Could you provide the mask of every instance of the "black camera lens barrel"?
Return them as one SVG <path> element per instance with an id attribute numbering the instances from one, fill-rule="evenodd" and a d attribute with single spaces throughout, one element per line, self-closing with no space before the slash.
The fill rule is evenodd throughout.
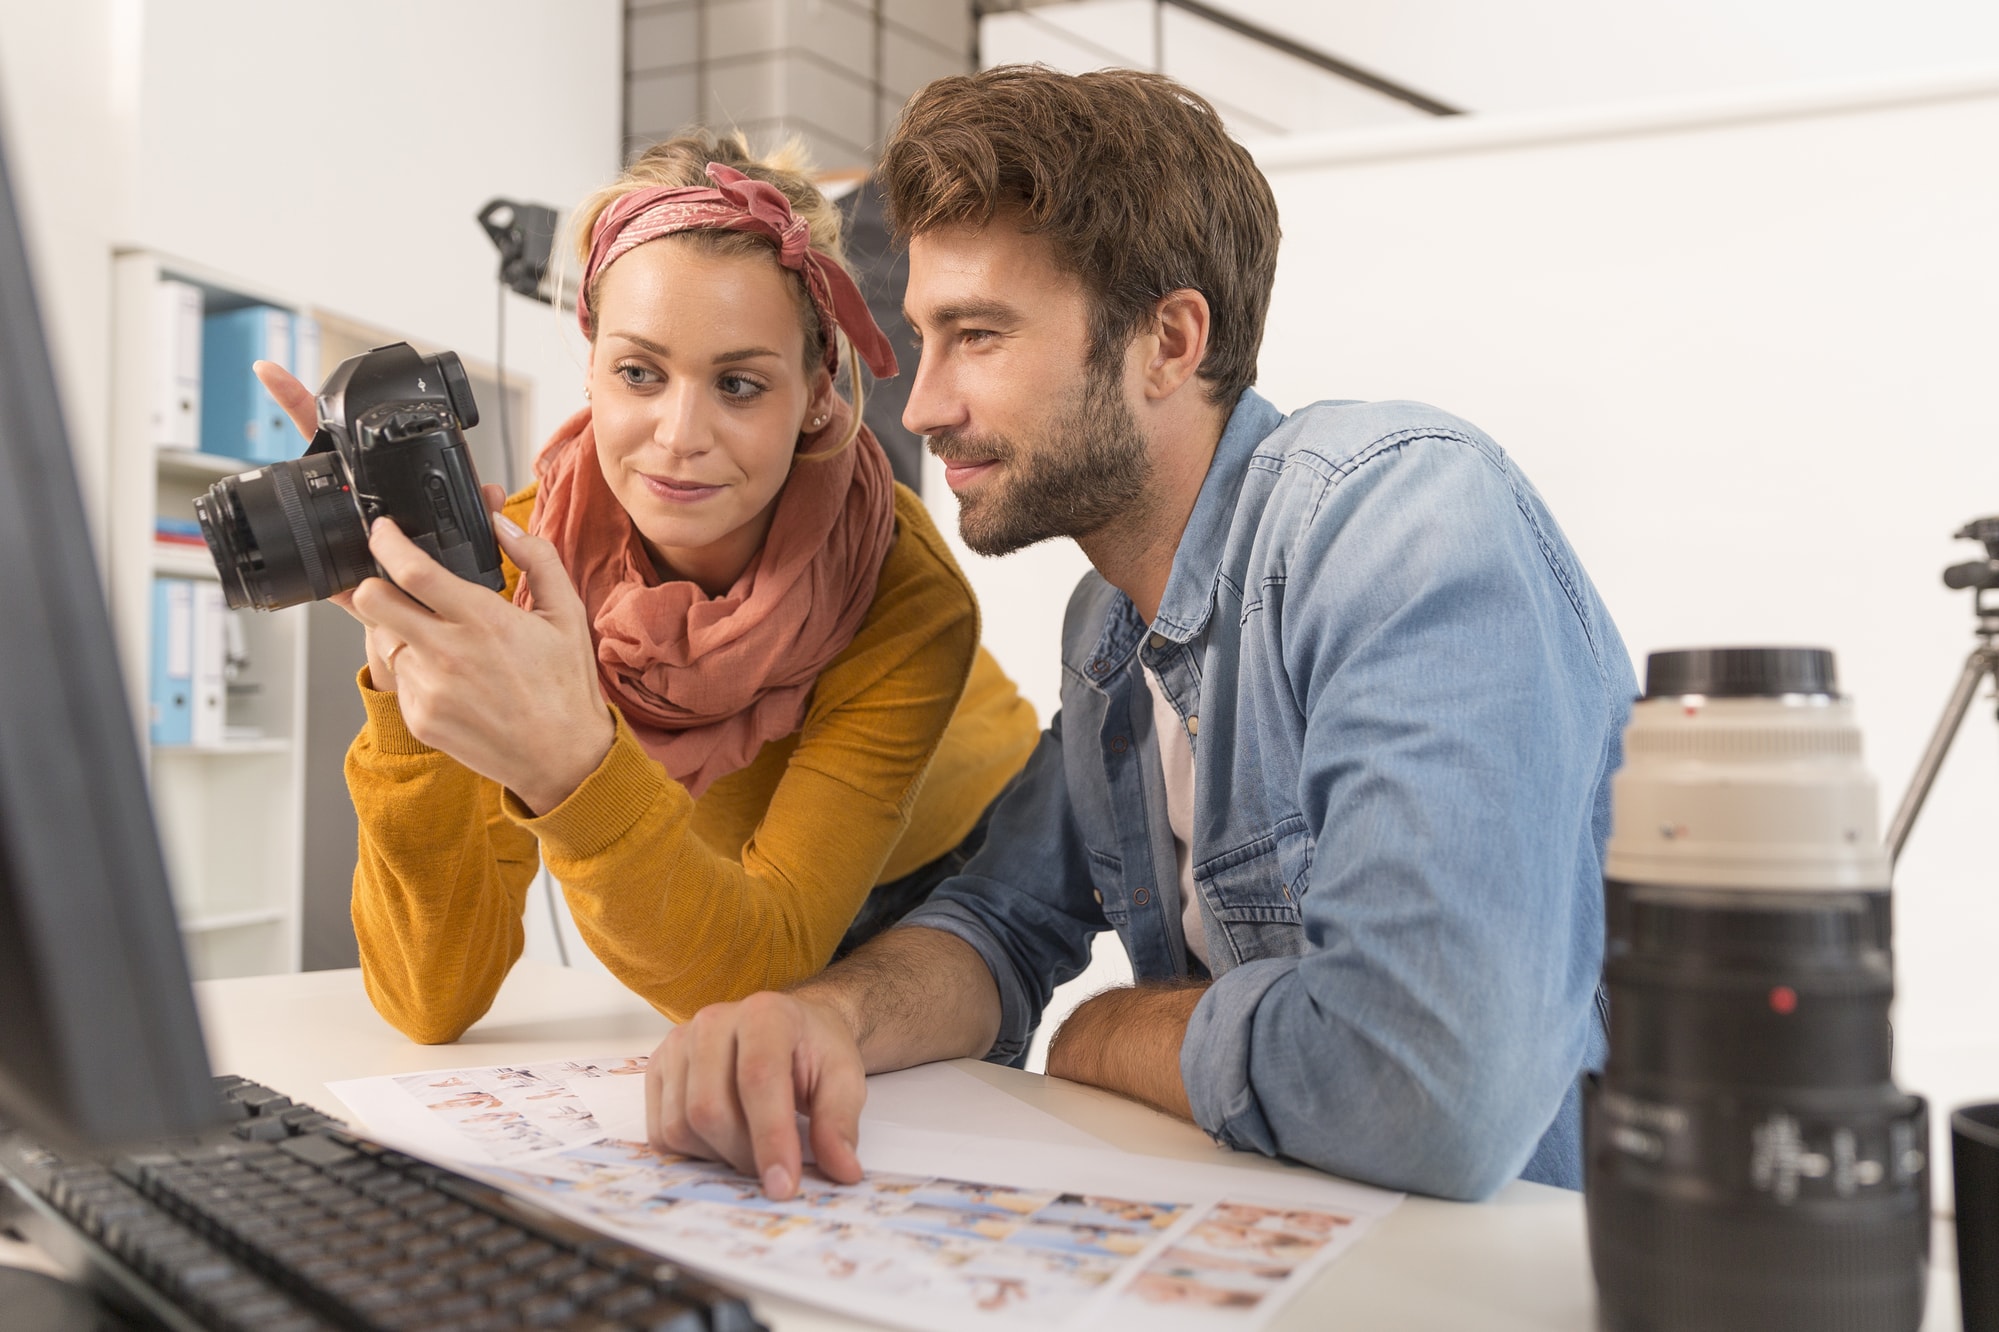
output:
<path id="1" fill-rule="evenodd" d="M 1613 833 L 1606 857 L 1606 984 L 1611 1048 L 1604 1071 L 1585 1085 L 1585 1196 L 1601 1323 L 1616 1332 L 1915 1332 L 1922 1318 L 1929 1235 L 1926 1106 L 1892 1084 L 1889 1009 L 1893 986 L 1889 869 L 1850 703 L 1839 697 L 1832 653 L 1810 648 L 1725 648 L 1654 654 L 1626 736 L 1626 764 L 1613 781 Z"/>
<path id="2" fill-rule="evenodd" d="M 353 587 L 378 572 L 367 546 L 366 528 L 336 454 L 320 452 L 220 480 L 194 502 L 205 539 L 221 573 L 226 600 L 231 608 L 276 609 L 325 598 Z"/>

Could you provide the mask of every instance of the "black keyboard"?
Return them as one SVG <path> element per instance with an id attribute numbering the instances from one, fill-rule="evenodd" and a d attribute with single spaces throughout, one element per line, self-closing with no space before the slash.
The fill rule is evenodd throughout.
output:
<path id="1" fill-rule="evenodd" d="M 244 1078 L 217 1079 L 230 1125 L 213 1133 L 110 1159 L 66 1159 L 13 1135 L 0 1134 L 0 1174 L 10 1174 L 33 1219 L 67 1228 L 70 1242 L 48 1246 L 82 1251 L 95 1283 L 144 1316 L 171 1328 L 247 1332 L 314 1332 L 322 1328 L 451 1332 L 542 1327 L 617 1332 L 761 1332 L 744 1301 L 639 1248 L 616 1241 L 464 1176 L 371 1143 L 324 1114 Z"/>

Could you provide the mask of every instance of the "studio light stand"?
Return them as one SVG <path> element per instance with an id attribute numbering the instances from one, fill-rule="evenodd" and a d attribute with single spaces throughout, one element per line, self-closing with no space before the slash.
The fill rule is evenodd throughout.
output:
<path id="1" fill-rule="evenodd" d="M 1981 683 L 1990 678 L 1999 684 L 1999 542 L 1999 516 L 1973 520 L 1953 535 L 1959 539 L 1977 540 L 1985 546 L 1986 558 L 1954 565 L 1944 570 L 1943 581 L 1951 589 L 1973 589 L 1974 632 L 1979 641 L 1967 658 L 1962 673 L 1889 828 L 1885 842 L 1892 862 L 1897 859 Z"/>

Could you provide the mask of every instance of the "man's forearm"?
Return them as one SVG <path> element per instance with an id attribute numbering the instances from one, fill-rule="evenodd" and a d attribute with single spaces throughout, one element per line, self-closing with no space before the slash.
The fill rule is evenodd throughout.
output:
<path id="1" fill-rule="evenodd" d="M 1191 1018 L 1209 982 L 1147 984 L 1098 994 L 1078 1007 L 1053 1038 L 1048 1059 L 1048 1074 L 1110 1090 L 1186 1120 L 1194 1118 L 1180 1070 L 1180 1053 Z"/>
<path id="2" fill-rule="evenodd" d="M 944 931 L 916 926 L 888 930 L 824 972 L 790 991 L 797 999 L 827 1005 L 841 1016 L 856 1040 L 869 1074 L 945 1059 L 984 1056 L 997 1038 L 1001 1017 L 999 990 L 983 958 L 969 944 Z"/>

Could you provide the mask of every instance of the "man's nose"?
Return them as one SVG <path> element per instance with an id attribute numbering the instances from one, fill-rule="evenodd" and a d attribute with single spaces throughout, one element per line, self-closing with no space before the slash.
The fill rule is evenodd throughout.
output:
<path id="1" fill-rule="evenodd" d="M 967 418 L 966 405 L 953 377 L 926 346 L 920 356 L 901 422 L 910 433 L 926 436 L 942 433 L 965 424 Z"/>

